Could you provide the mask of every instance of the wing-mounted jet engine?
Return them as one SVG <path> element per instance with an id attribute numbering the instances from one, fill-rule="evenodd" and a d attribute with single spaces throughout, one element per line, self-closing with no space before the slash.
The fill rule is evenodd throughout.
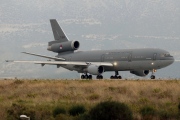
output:
<path id="1" fill-rule="evenodd" d="M 88 68 L 84 70 L 84 71 L 94 75 L 101 75 L 104 71 L 104 70 L 103 66 L 91 65 L 87 67 Z"/>

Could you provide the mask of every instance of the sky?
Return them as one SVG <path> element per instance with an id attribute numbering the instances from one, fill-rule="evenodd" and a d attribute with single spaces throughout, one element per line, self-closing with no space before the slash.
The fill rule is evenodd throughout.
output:
<path id="1" fill-rule="evenodd" d="M 46 66 L 42 68 L 41 66 L 32 64 L 23 64 L 5 63 L 4 61 L 8 59 L 13 60 L 47 60 L 42 58 L 22 54 L 23 51 L 53 56 L 57 54 L 47 51 L 47 42 L 54 40 L 49 21 L 49 19 L 57 19 L 63 29 L 70 40 L 77 40 L 81 43 L 80 50 L 113 49 L 149 48 L 159 48 L 167 50 L 174 56 L 176 60 L 180 60 L 180 1 L 178 0 L 110 0 L 80 0 L 76 1 L 72 0 L 33 0 L 29 1 L 21 0 L 0 0 L 0 53 L 0 77 L 3 78 L 5 77 L 12 78 L 16 77 L 21 78 L 78 78 L 79 74 L 76 72 L 71 72 L 62 68 L 57 69 L 56 66 Z M 157 72 L 156 75 L 159 78 L 180 78 L 180 64 L 176 61 L 174 64 Z M 122 78 L 135 78 L 137 77 L 127 72 L 121 72 Z M 115 73 L 105 73 L 105 77 L 109 78 L 110 75 Z"/>

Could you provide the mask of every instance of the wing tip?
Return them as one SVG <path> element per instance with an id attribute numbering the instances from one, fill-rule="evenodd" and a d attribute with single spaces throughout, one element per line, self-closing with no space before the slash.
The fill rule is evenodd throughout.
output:
<path id="1" fill-rule="evenodd" d="M 14 62 L 14 60 L 5 60 L 5 62 Z"/>

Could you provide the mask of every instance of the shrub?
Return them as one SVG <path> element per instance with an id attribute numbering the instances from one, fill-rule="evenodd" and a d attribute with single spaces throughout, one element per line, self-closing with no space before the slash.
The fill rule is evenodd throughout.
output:
<path id="1" fill-rule="evenodd" d="M 160 112 L 159 110 L 159 116 L 161 120 L 168 120 L 173 118 L 172 112 L 171 114 L 170 112 L 165 110 L 161 110 Z"/>
<path id="2" fill-rule="evenodd" d="M 66 110 L 64 108 L 56 107 L 53 111 L 53 116 L 55 117 L 60 114 L 66 114 Z"/>
<path id="3" fill-rule="evenodd" d="M 32 120 L 36 119 L 35 118 L 35 111 L 33 110 L 28 109 L 28 107 L 26 107 L 23 105 L 18 104 L 14 103 L 13 103 L 11 107 L 7 110 L 7 120 L 18 120 L 20 115 L 24 114 L 31 117 Z"/>
<path id="4" fill-rule="evenodd" d="M 60 114 L 56 116 L 55 120 L 74 120 L 71 118 L 72 117 L 64 114 Z"/>
<path id="5" fill-rule="evenodd" d="M 153 93 L 160 93 L 161 91 L 161 89 L 159 88 L 157 88 L 153 90 Z"/>
<path id="6" fill-rule="evenodd" d="M 147 106 L 143 107 L 140 111 L 141 116 L 142 115 L 144 119 L 152 119 L 152 118 L 155 114 L 156 112 L 154 108 Z"/>
<path id="7" fill-rule="evenodd" d="M 97 94 L 92 94 L 89 96 L 89 100 L 97 100 L 101 97 Z"/>
<path id="8" fill-rule="evenodd" d="M 23 84 L 25 82 L 21 80 L 19 80 L 18 79 L 14 81 L 14 84 Z"/>
<path id="9" fill-rule="evenodd" d="M 87 113 L 83 114 L 80 115 L 76 117 L 78 118 L 73 119 L 76 120 L 91 120 L 89 114 Z"/>
<path id="10" fill-rule="evenodd" d="M 178 108 L 179 112 L 178 110 L 179 120 L 180 118 L 180 104 L 179 102 Z"/>
<path id="11" fill-rule="evenodd" d="M 85 113 L 86 111 L 85 107 L 81 105 L 78 105 L 71 107 L 69 111 L 69 114 L 73 116 L 79 115 Z"/>
<path id="12" fill-rule="evenodd" d="M 98 104 L 93 108 L 90 110 L 89 114 L 92 120 L 132 120 L 132 112 L 126 104 L 112 101 L 105 101 L 107 102 L 102 102 Z"/>

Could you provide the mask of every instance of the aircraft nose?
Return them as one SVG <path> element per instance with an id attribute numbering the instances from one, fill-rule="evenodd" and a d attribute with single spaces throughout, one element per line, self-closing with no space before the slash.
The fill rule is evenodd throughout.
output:
<path id="1" fill-rule="evenodd" d="M 171 57 L 167 57 L 165 58 L 166 62 L 165 60 L 166 66 L 168 66 L 174 63 L 175 60 L 173 56 L 169 56 Z"/>
<path id="2" fill-rule="evenodd" d="M 175 60 L 173 56 L 172 55 L 172 64 Z"/>
<path id="3" fill-rule="evenodd" d="M 173 56 L 170 58 L 170 64 L 174 63 L 175 60 Z"/>

